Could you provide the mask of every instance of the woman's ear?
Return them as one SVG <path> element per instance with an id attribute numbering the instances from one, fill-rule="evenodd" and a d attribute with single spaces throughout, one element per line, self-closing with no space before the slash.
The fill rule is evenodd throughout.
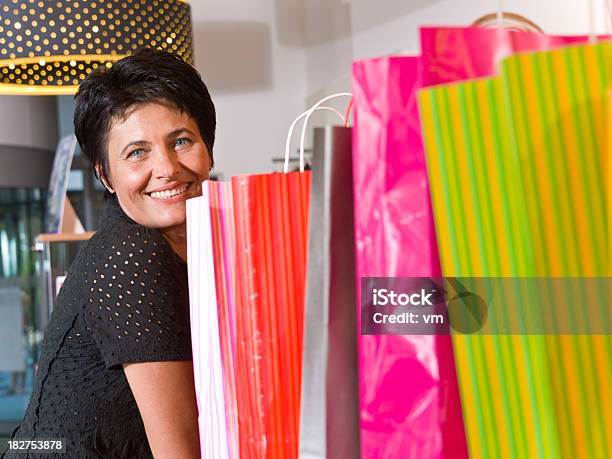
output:
<path id="1" fill-rule="evenodd" d="M 103 172 L 100 163 L 95 164 L 95 170 L 102 183 L 105 187 L 110 193 L 114 193 L 115 192 L 110 185 L 110 184 Z"/>

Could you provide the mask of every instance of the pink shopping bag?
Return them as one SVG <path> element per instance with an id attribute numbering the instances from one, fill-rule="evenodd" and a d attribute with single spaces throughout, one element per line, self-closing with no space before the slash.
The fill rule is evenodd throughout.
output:
<path id="1" fill-rule="evenodd" d="M 416 102 L 416 91 L 421 87 L 419 58 L 414 57 L 388 57 L 353 63 L 353 89 L 355 105 L 355 121 L 353 137 L 353 165 L 355 206 L 356 268 L 358 278 L 370 276 L 440 276 L 440 271 L 428 190 L 427 175 Z M 361 336 L 359 354 L 362 458 L 416 457 L 423 458 L 452 457 L 467 457 L 467 453 L 450 336 Z"/>
<path id="2" fill-rule="evenodd" d="M 456 27 L 423 27 L 420 31 L 422 73 L 422 85 L 425 87 L 433 85 L 495 75 L 498 65 L 502 59 L 516 53 L 552 49 L 568 45 L 584 43 L 589 40 L 587 36 L 555 36 L 500 28 Z"/>

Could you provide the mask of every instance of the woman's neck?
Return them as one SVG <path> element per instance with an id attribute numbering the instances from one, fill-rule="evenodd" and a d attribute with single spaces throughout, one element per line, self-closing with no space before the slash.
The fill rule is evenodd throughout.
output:
<path id="1" fill-rule="evenodd" d="M 184 224 L 178 226 L 166 229 L 162 229 L 162 234 L 168 242 L 173 250 L 185 261 L 187 261 L 187 248 L 186 225 Z"/>

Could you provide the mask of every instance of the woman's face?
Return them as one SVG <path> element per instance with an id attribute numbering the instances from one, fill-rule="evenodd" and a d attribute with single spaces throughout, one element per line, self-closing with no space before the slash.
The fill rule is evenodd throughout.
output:
<path id="1" fill-rule="evenodd" d="M 208 149 L 203 141 L 197 124 L 193 118 L 170 105 L 159 103 L 148 103 L 134 107 L 124 120 L 118 120 L 110 128 L 107 145 L 109 180 L 107 188 L 116 194 L 121 207 L 130 218 L 143 226 L 165 229 L 170 229 L 184 225 L 186 218 L 186 199 L 201 195 L 201 184 L 208 176 L 210 162 Z"/>

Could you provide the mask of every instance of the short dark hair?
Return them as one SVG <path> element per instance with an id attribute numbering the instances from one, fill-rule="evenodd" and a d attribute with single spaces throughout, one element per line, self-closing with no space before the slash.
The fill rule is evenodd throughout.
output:
<path id="1" fill-rule="evenodd" d="M 93 165 L 99 165 L 105 178 L 109 178 L 107 148 L 108 134 L 113 122 L 126 116 L 130 109 L 140 104 L 155 102 L 169 103 L 193 118 L 196 122 L 210 155 L 211 169 L 214 163 L 213 148 L 215 138 L 216 118 L 215 107 L 208 90 L 197 70 L 177 56 L 165 51 L 143 48 L 135 53 L 116 62 L 110 68 L 102 67 L 88 75 L 81 84 L 75 96 L 74 128 L 77 139 L 82 151 Z"/>

